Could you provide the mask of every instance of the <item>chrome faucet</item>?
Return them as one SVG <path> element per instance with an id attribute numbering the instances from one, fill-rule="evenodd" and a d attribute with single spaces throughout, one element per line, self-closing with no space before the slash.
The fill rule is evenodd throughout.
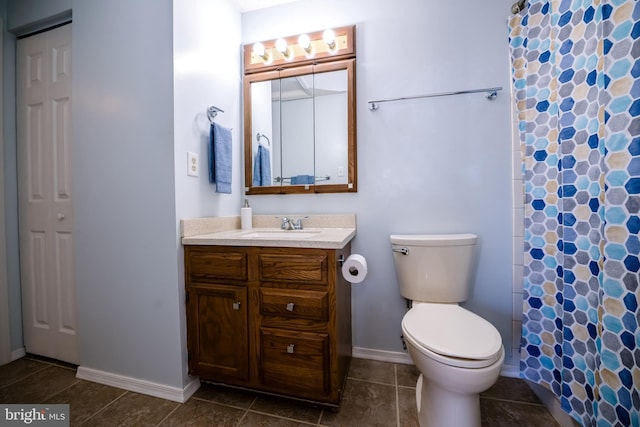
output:
<path id="1" fill-rule="evenodd" d="M 290 219 L 289 222 L 291 223 L 292 229 L 297 230 L 302 230 L 303 228 L 303 219 L 307 219 L 308 217 L 309 216 L 305 216 L 300 218 L 294 219 Z"/>
<path id="2" fill-rule="evenodd" d="M 284 230 L 302 230 L 303 228 L 303 224 L 302 220 L 308 218 L 308 216 L 304 216 L 296 219 L 292 218 L 285 217 L 281 217 L 281 229 Z"/>
<path id="3" fill-rule="evenodd" d="M 294 229 L 293 225 L 290 218 L 284 217 L 282 217 L 281 220 L 281 229 L 284 230 L 289 230 Z"/>

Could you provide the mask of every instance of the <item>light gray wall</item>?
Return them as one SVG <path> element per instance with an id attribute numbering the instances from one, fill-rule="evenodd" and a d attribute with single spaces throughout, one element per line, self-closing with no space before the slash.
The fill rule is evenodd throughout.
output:
<path id="1" fill-rule="evenodd" d="M 400 322 L 405 312 L 405 303 L 399 294 L 389 242 L 389 234 L 473 232 L 480 236 L 474 297 L 465 306 L 492 322 L 499 330 L 508 350 L 512 331 L 511 263 L 512 231 L 510 113 L 508 47 L 506 24 L 510 1 L 484 2 L 465 0 L 456 2 L 364 0 L 303 0 L 243 14 L 242 40 L 247 43 L 351 24 L 357 24 L 358 194 L 315 195 L 252 196 L 250 201 L 256 214 L 346 212 L 356 212 L 358 231 L 352 249 L 368 259 L 369 274 L 363 283 L 353 286 L 353 305 L 354 345 L 366 349 L 402 351 Z M 482 94 L 437 98 L 382 104 L 377 112 L 368 111 L 367 100 L 489 87 L 504 86 L 496 101 L 488 102 Z M 516 364 L 508 354 L 507 364 Z"/>
<path id="2" fill-rule="evenodd" d="M 17 173 L 16 164 L 17 160 L 15 119 L 15 37 L 7 31 L 9 10 L 8 1 L 3 1 L 3 19 L 5 23 L 3 37 L 3 101 L 3 133 L 4 155 L 2 169 L 4 176 L 5 222 L 4 226 L 6 251 L 6 271 L 9 312 L 10 348 L 12 352 L 19 351 L 23 348 L 19 266 L 17 188 Z"/>
<path id="3" fill-rule="evenodd" d="M 242 165 L 242 129 L 240 124 L 241 104 L 240 14 L 230 0 L 197 0 L 183 1 L 175 0 L 174 5 L 174 32 L 173 36 L 174 62 L 174 147 L 176 224 L 174 249 L 176 253 L 179 272 L 177 286 L 180 302 L 184 300 L 184 278 L 183 251 L 179 234 L 179 219 L 207 216 L 227 216 L 238 215 L 243 192 Z M 217 115 L 216 122 L 232 130 L 233 147 L 232 152 L 232 194 L 215 193 L 215 185 L 208 183 L 207 143 L 209 136 L 210 123 L 206 115 L 206 110 L 211 104 L 225 111 Z M 199 177 L 187 176 L 187 151 L 199 154 L 200 168 Z M 186 316 L 184 312 L 184 304 L 180 303 L 181 332 L 185 331 Z M 186 335 L 183 333 L 181 350 L 186 353 Z"/>
<path id="4" fill-rule="evenodd" d="M 0 365 L 4 364 L 11 360 L 11 332 L 9 304 L 8 300 L 9 296 L 6 268 L 6 247 L 5 209 L 4 166 L 4 136 L 2 136 L 0 144 L 0 164 L 2 167 L 0 170 Z M 6 1 L 0 0 L 0 34 L 4 35 L 4 26 L 5 28 L 4 16 L 6 16 Z M 4 109 L 4 104 L 0 108 L 0 132 L 3 132 L 4 119 L 1 116 Z M 4 64 L 4 42 L 0 46 L 0 58 Z M 4 69 L 0 67 L 0 82 L 3 81 L 1 77 L 4 73 Z M 4 84 L 0 89 L 0 95 L 5 91 Z"/>
<path id="5" fill-rule="evenodd" d="M 78 0 L 73 3 L 73 165 L 75 255 L 81 366 L 178 387 L 184 385 L 178 274 L 176 255 L 176 225 L 173 136 L 173 95 L 172 0 Z"/>
<path id="6" fill-rule="evenodd" d="M 177 218 L 238 215 L 243 192 L 242 141 L 242 131 L 240 121 L 242 103 L 241 86 L 240 13 L 230 0 L 192 0 L 174 2 L 174 98 L 176 194 Z M 232 194 L 215 193 L 215 185 L 208 183 L 207 142 L 209 138 L 210 123 L 205 110 L 212 104 L 225 111 L 218 114 L 215 120 L 218 124 L 231 129 L 233 142 L 232 157 Z M 199 178 L 187 176 L 187 151 L 198 153 L 201 167 Z"/>

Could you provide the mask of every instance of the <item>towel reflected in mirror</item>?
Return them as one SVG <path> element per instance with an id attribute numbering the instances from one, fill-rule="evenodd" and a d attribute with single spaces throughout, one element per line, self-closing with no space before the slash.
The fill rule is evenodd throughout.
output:
<path id="1" fill-rule="evenodd" d="M 271 172 L 270 157 L 269 149 L 260 144 L 258 148 L 254 162 L 253 179 L 253 186 L 272 186 Z"/>
<path id="2" fill-rule="evenodd" d="M 315 176 L 311 175 L 299 175 L 295 176 L 291 176 L 291 185 L 300 185 L 315 184 Z"/>

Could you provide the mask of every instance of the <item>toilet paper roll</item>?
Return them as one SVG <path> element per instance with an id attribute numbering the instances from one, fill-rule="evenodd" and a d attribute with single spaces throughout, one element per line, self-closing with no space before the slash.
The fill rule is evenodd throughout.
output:
<path id="1" fill-rule="evenodd" d="M 344 278 L 348 281 L 352 283 L 358 283 L 362 282 L 365 278 L 367 274 L 367 264 L 366 260 L 363 255 L 357 254 L 352 254 L 345 260 L 342 266 L 342 274 Z"/>

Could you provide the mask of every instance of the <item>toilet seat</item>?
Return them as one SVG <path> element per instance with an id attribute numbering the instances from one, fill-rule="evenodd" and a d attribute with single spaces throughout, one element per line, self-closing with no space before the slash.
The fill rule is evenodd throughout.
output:
<path id="1" fill-rule="evenodd" d="M 412 309 L 407 312 L 402 321 L 402 328 L 406 338 L 418 347 L 420 351 L 437 360 L 448 365 L 466 368 L 479 368 L 488 366 L 498 360 L 503 348 L 500 334 L 493 325 L 481 317 L 455 304 L 415 303 Z"/>

